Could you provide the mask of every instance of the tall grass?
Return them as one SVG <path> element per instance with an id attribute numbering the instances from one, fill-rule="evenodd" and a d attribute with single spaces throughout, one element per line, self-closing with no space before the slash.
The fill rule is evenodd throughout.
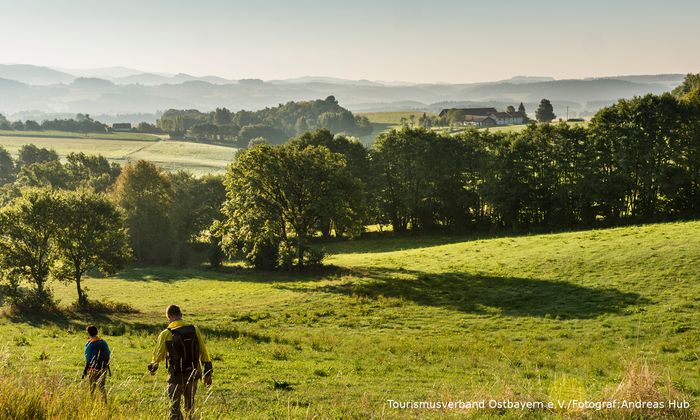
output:
<path id="1" fill-rule="evenodd" d="M 167 414 L 169 402 L 164 392 L 158 400 L 143 397 L 145 384 L 131 377 L 114 383 L 108 382 L 108 401 L 105 405 L 97 395 L 90 396 L 87 382 L 54 373 L 13 371 L 8 363 L 9 354 L 6 349 L 0 351 L 0 418 L 4 420 L 47 419 L 138 419 L 162 418 Z M 506 411 L 494 409 L 459 409 L 387 411 L 385 407 L 380 411 L 369 401 L 356 401 L 358 411 L 372 418 L 502 418 L 649 419 L 688 419 L 697 418 L 697 409 L 676 409 L 668 407 L 661 409 L 641 409 L 637 408 L 596 410 L 592 409 L 557 409 L 553 411 L 539 409 Z M 605 390 L 599 395 L 584 397 L 591 401 L 658 401 L 666 403 L 671 400 L 680 401 L 687 397 L 675 387 L 669 378 L 665 380 L 647 364 L 646 360 L 640 359 L 627 362 L 627 368 L 623 377 L 616 387 Z M 309 405 L 280 396 L 268 414 L 276 418 L 330 418 L 343 417 L 342 410 L 337 412 L 332 409 L 326 413 L 320 413 Z M 197 419 L 233 418 L 232 395 L 225 398 L 214 398 L 204 388 L 200 388 L 195 415 Z M 502 378 L 506 386 L 494 395 L 494 389 L 484 389 L 468 396 L 469 400 L 534 401 L 542 400 L 542 396 L 518 392 L 507 386 L 507 378 Z M 442 389 L 436 389 L 428 396 L 435 401 L 458 401 L 467 397 Z M 245 412 L 244 418 L 260 418 L 263 414 L 254 410 Z M 583 397 L 569 393 L 568 398 Z"/>

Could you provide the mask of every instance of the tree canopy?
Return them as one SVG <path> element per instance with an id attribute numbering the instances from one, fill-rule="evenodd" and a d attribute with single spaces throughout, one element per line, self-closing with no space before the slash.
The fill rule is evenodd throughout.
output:
<path id="1" fill-rule="evenodd" d="M 354 222 L 352 197 L 356 184 L 346 165 L 344 157 L 338 153 L 332 153 L 327 147 L 290 143 L 282 146 L 259 145 L 241 152 L 226 174 L 227 199 L 223 207 L 224 219 L 219 231 L 222 237 L 222 244 L 230 256 L 241 249 L 252 264 L 261 268 L 272 268 L 279 265 L 288 266 L 295 265 L 301 269 L 304 265 L 317 263 L 317 257 L 309 247 L 309 242 L 324 220 L 341 219 L 350 224 Z"/>
<path id="2" fill-rule="evenodd" d="M 187 132 L 194 137 L 205 140 L 216 140 L 235 144 L 241 147 L 246 147 L 252 138 L 263 137 L 271 144 L 282 144 L 291 137 L 316 128 L 324 128 L 336 133 L 345 133 L 355 135 L 364 135 L 372 132 L 372 127 L 366 117 L 355 116 L 348 110 L 340 106 L 332 95 L 323 100 L 291 102 L 275 107 L 252 112 L 243 110 L 234 113 L 225 108 L 218 108 L 214 111 L 205 113 L 194 110 L 167 110 L 158 121 L 158 127 L 165 131 L 178 135 Z"/>
<path id="3" fill-rule="evenodd" d="M 553 111 L 553 107 L 551 103 L 548 99 L 542 99 L 537 109 L 535 114 L 537 121 L 542 122 L 550 122 L 556 118 L 556 116 Z"/>

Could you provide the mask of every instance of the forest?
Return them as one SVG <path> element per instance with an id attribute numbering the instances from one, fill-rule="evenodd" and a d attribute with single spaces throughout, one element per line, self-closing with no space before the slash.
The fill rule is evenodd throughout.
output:
<path id="1" fill-rule="evenodd" d="M 337 133 L 360 136 L 370 134 L 373 128 L 366 117 L 355 116 L 348 110 L 340 106 L 334 96 L 330 96 L 323 100 L 291 102 L 271 108 L 267 108 L 257 111 L 244 111 L 233 112 L 225 108 L 218 108 L 214 111 L 206 113 L 195 110 L 166 110 L 157 122 L 157 127 L 175 137 L 179 137 L 187 134 L 196 139 L 214 141 L 239 147 L 247 147 L 252 139 L 262 139 L 272 144 L 284 143 L 289 138 L 310 130 L 321 128 Z"/>

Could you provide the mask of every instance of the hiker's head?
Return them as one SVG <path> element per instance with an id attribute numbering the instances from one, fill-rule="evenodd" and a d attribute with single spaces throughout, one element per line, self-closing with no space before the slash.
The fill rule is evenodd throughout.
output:
<path id="1" fill-rule="evenodd" d="M 93 325 L 91 325 L 86 328 L 86 330 L 87 334 L 91 337 L 97 337 L 98 331 L 97 327 Z"/>
<path id="2" fill-rule="evenodd" d="M 166 311 L 166 315 L 169 321 L 174 321 L 182 319 L 182 313 L 180 308 L 176 305 L 171 305 L 167 307 Z"/>

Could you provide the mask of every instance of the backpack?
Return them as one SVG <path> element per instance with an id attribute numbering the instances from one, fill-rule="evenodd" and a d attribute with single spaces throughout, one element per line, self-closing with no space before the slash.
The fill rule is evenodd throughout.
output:
<path id="1" fill-rule="evenodd" d="M 107 349 L 106 342 L 103 340 L 99 340 L 88 344 L 92 349 L 92 354 L 94 355 L 89 362 L 89 368 L 101 370 L 109 367 L 110 358 Z"/>
<path id="2" fill-rule="evenodd" d="M 199 365 L 199 343 L 195 328 L 193 325 L 176 328 L 168 329 L 172 334 L 172 340 L 169 344 L 169 367 L 170 371 L 178 375 L 183 374 L 187 376 L 191 375 L 193 371 L 197 369 Z"/>

